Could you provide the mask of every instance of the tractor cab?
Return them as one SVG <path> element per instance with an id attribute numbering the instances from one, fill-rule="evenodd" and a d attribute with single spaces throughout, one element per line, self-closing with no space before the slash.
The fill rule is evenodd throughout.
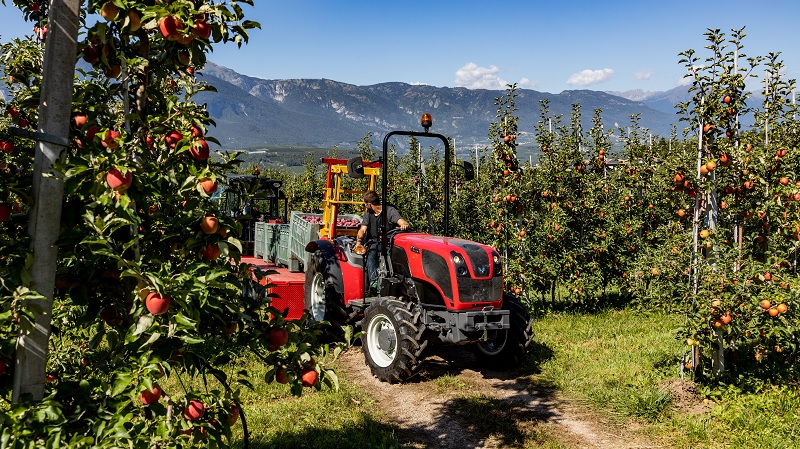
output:
<path id="1" fill-rule="evenodd" d="M 283 181 L 261 177 L 256 175 L 246 175 L 230 174 L 228 178 L 228 182 L 219 189 L 212 200 L 218 201 L 223 214 L 232 217 L 242 224 L 242 234 L 238 236 L 243 246 L 242 250 L 244 254 L 250 255 L 254 253 L 256 222 L 287 223 L 288 200 L 282 189 Z"/>

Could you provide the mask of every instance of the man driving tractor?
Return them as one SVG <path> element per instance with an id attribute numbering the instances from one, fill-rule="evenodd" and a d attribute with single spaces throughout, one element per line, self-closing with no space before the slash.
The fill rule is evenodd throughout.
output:
<path id="1" fill-rule="evenodd" d="M 373 293 L 378 289 L 376 284 L 378 261 L 379 247 L 375 244 L 380 233 L 380 213 L 386 213 L 387 231 L 396 228 L 401 230 L 405 230 L 409 228 L 409 223 L 402 217 L 397 209 L 390 205 L 382 205 L 380 196 L 373 190 L 368 190 L 363 193 L 362 198 L 366 209 L 363 222 L 357 233 L 356 242 L 357 247 L 362 245 L 362 241 L 368 245 L 368 251 L 366 263 L 370 292 Z"/>

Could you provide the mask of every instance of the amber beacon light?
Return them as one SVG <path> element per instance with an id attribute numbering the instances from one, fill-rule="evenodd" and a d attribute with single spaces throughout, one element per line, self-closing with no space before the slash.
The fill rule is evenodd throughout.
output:
<path id="1" fill-rule="evenodd" d="M 421 125 L 425 130 L 427 133 L 429 129 L 432 125 L 432 117 L 430 113 L 423 113 L 421 119 Z"/>

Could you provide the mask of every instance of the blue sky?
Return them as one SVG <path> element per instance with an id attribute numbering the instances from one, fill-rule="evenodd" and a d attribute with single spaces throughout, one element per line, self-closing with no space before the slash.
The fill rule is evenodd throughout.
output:
<path id="1" fill-rule="evenodd" d="M 455 1 L 341 1 L 323 0 L 301 1 L 255 0 L 255 7 L 243 6 L 248 18 L 261 22 L 262 30 L 253 30 L 249 44 L 239 49 L 234 45 L 218 46 L 208 59 L 246 75 L 267 79 L 325 78 L 361 86 L 394 81 L 439 86 L 502 89 L 506 83 L 519 83 L 520 87 L 555 93 L 568 89 L 663 91 L 678 86 L 686 69 L 679 63 L 679 52 L 692 48 L 706 57 L 704 33 L 709 27 L 728 31 L 745 26 L 744 52 L 750 57 L 780 51 L 789 78 L 800 79 L 800 36 L 797 32 L 800 4 L 797 0 L 776 0 L 763 7 L 762 2 L 734 0 L 718 1 L 695 0 L 635 1 L 563 0 L 559 1 L 513 0 L 498 2 L 465 0 Z M 30 24 L 21 23 L 21 14 L 0 5 L 0 41 L 30 33 Z"/>

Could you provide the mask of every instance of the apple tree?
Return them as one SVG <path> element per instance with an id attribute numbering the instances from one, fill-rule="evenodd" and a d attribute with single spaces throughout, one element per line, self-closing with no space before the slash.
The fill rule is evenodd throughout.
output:
<path id="1" fill-rule="evenodd" d="M 327 347 L 318 344 L 306 321 L 286 322 L 280 311 L 270 307 L 263 275 L 240 263 L 242 226 L 235 219 L 222 215 L 211 197 L 218 182 L 236 168 L 237 160 L 230 156 L 211 157 L 213 123 L 203 105 L 191 101 L 196 92 L 214 89 L 195 78 L 213 45 L 234 42 L 242 45 L 257 23 L 245 20 L 242 5 L 253 5 L 249 0 L 217 2 L 90 1 L 82 5 L 75 83 L 68 143 L 54 169 L 64 186 L 56 278 L 53 288 L 51 327 L 43 398 L 12 398 L 16 337 L 31 328 L 38 310 L 29 299 L 47 299 L 50 295 L 30 290 L 31 253 L 27 228 L 35 141 L 13 129 L 36 130 L 42 79 L 41 61 L 48 30 L 46 2 L 13 1 L 36 26 L 37 38 L 2 43 L 2 68 L 11 98 L 2 105 L 0 168 L 0 224 L 2 228 L 0 274 L 0 389 L 2 438 L 11 447 L 148 447 L 227 446 L 233 443 L 230 427 L 241 421 L 248 436 L 238 393 L 252 381 L 245 371 L 229 372 L 225 369 L 232 355 L 246 346 L 270 368 L 263 380 L 289 383 L 298 395 L 304 386 L 335 385 L 336 376 L 321 363 Z"/>

